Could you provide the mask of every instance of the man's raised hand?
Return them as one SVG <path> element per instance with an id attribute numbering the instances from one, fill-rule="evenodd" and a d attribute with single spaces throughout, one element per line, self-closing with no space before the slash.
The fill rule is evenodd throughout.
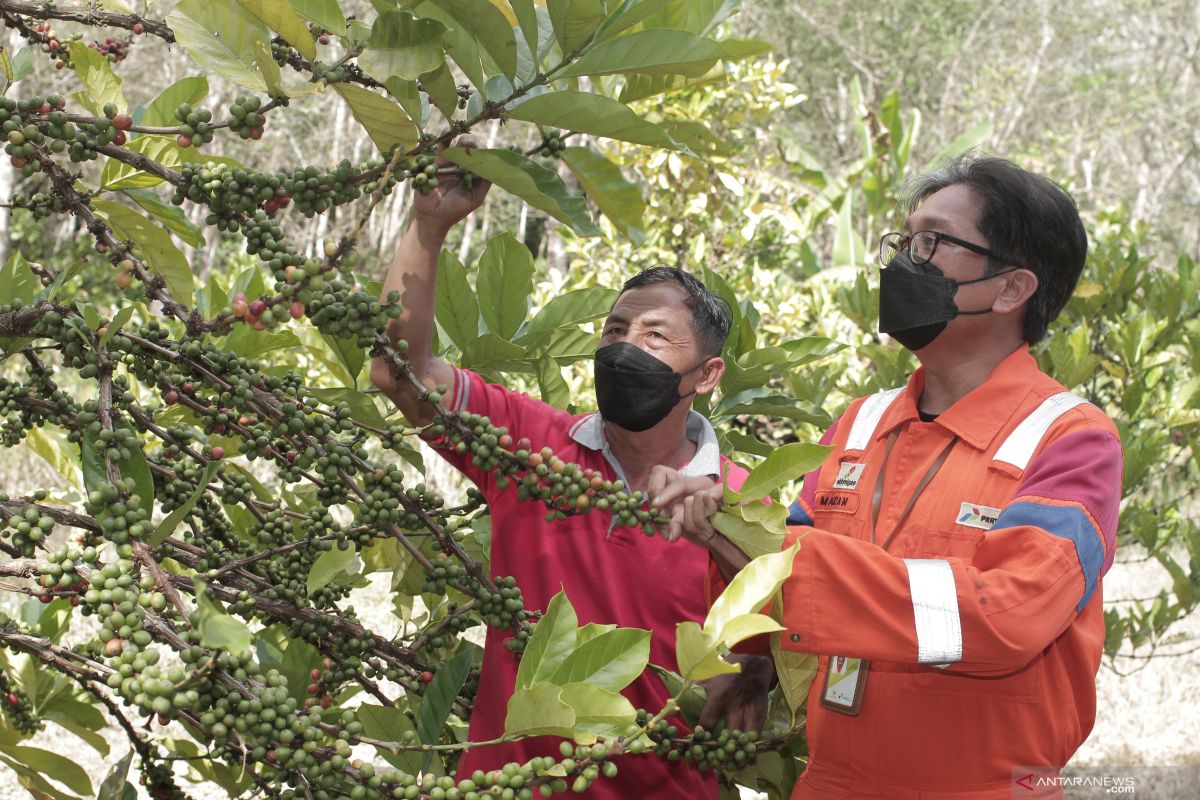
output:
<path id="1" fill-rule="evenodd" d="M 720 509 L 724 494 L 724 485 L 704 476 L 686 476 L 671 468 L 659 465 L 653 468 L 649 477 L 647 489 L 652 507 L 665 510 L 670 516 L 670 521 L 666 529 L 659 532 L 668 542 L 674 542 L 682 536 L 695 543 L 707 547 L 717 534 L 711 523 L 711 517 Z"/>
<path id="2" fill-rule="evenodd" d="M 413 199 L 413 222 L 433 226 L 442 230 L 448 230 L 481 206 L 492 183 L 476 177 L 468 190 L 455 175 L 439 176 L 437 185 L 425 192 L 415 191 Z M 457 141 L 457 146 L 470 149 L 477 146 L 476 141 L 468 136 Z M 439 155 L 435 162 L 438 169 L 456 166 L 451 162 Z"/>

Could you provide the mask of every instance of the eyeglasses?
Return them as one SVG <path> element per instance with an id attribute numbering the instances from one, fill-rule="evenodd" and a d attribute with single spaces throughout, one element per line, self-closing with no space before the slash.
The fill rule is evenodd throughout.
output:
<path id="1" fill-rule="evenodd" d="M 934 255 L 940 242 L 944 240 L 979 254 L 998 259 L 1003 258 L 996 253 L 986 248 L 944 233 L 932 231 L 920 231 L 910 234 L 895 232 L 884 234 L 880 239 L 879 257 L 881 265 L 886 267 L 896 255 L 907 249 L 914 264 L 919 265 L 929 262 Z"/>

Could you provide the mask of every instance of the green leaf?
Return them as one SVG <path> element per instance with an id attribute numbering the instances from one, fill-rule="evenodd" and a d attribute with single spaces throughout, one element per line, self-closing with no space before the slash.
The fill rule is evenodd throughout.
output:
<path id="1" fill-rule="evenodd" d="M 390 95 L 399 103 L 409 117 L 421 128 L 425 126 L 429 112 L 427 96 L 422 94 L 416 81 L 404 80 L 395 75 L 385 81 L 385 87 Z"/>
<path id="2" fill-rule="evenodd" d="M 254 331 L 248 325 L 236 324 L 232 332 L 221 343 L 222 348 L 244 358 L 253 359 L 271 351 L 299 346 L 300 341 L 291 330 L 269 331 Z"/>
<path id="3" fill-rule="evenodd" d="M 600 75 L 622 73 L 657 75 L 678 74 L 697 78 L 708 72 L 723 55 L 720 43 L 680 30 L 647 30 L 632 33 L 598 44 L 555 77 L 562 78 L 586 75 Z"/>
<path id="4" fill-rule="evenodd" d="M 953 159 L 982 142 L 991 135 L 993 126 L 992 121 L 988 120 L 979 123 L 965 131 L 941 151 L 922 168 L 922 173 Z"/>
<path id="5" fill-rule="evenodd" d="M 139 213 L 119 203 L 97 198 L 91 202 L 94 209 L 109 225 L 118 238 L 132 240 L 138 252 L 154 271 L 164 279 L 171 294 L 175 300 L 186 306 L 190 306 L 192 301 L 193 281 L 188 261 L 171 240 L 168 234 Z"/>
<path id="6" fill-rule="evenodd" d="M 602 154 L 585 147 L 567 147 L 559 155 L 576 178 L 582 188 L 603 214 L 609 218 L 620 233 L 640 247 L 648 236 L 642 226 L 646 205 L 639 188 L 624 177 L 618 165 Z"/>
<path id="7" fill-rule="evenodd" d="M 267 86 L 256 66 L 256 42 L 269 43 L 270 35 L 269 29 L 235 0 L 182 0 L 166 18 L 166 22 L 174 33 L 178 44 L 185 49 L 202 71 L 216 73 L 232 83 L 260 92 L 267 92 Z"/>
<path id="8" fill-rule="evenodd" d="M 448 29 L 441 21 L 427 18 L 418 19 L 406 11 L 392 10 L 380 14 L 374 22 L 367 48 L 358 59 L 359 66 L 370 76 L 383 83 L 390 77 L 398 76 L 406 80 L 415 80 L 421 75 L 437 68 L 443 61 L 443 49 L 442 38 Z"/>
<path id="9" fill-rule="evenodd" d="M 714 635 L 704 630 L 696 622 L 689 620 L 676 624 L 676 658 L 680 674 L 688 681 L 699 681 L 720 675 L 739 672 L 740 668 L 723 660 L 717 652 L 719 644 Z"/>
<path id="10" fill-rule="evenodd" d="M 509 118 L 652 147 L 686 150 L 659 126 L 640 117 L 623 103 L 599 94 L 564 90 L 544 93 L 516 103 L 506 112 Z"/>
<path id="11" fill-rule="evenodd" d="M 393 145 L 410 146 L 416 143 L 420 135 L 418 128 L 398 104 L 359 86 L 345 83 L 336 83 L 333 87 L 349 105 L 354 116 L 367 132 L 371 139 L 382 152 L 387 152 Z"/>
<path id="12" fill-rule="evenodd" d="M 613 38 L 623 31 L 636 25 L 652 15 L 657 13 L 670 4 L 673 0 L 624 0 L 600 27 L 596 38 L 601 41 Z"/>
<path id="13" fill-rule="evenodd" d="M 77 487 L 81 487 L 79 446 L 61 436 L 56 429 L 49 427 L 34 427 L 29 429 L 23 442 L 27 447 L 42 458 L 71 484 Z"/>
<path id="14" fill-rule="evenodd" d="M 379 411 L 371 395 L 350 388 L 329 388 L 325 389 L 310 389 L 309 393 L 328 405 L 347 404 L 350 408 L 350 415 L 351 419 L 366 425 L 381 429 L 387 428 L 388 424 L 386 420 Z"/>
<path id="15" fill-rule="evenodd" d="M 775 664 L 780 688 L 791 714 L 792 725 L 797 723 L 799 713 L 805 708 L 809 690 L 818 670 L 818 656 L 786 650 L 781 647 L 778 637 L 771 637 L 771 649 Z"/>
<path id="16" fill-rule="evenodd" d="M 141 500 L 141 508 L 150 510 L 153 506 L 154 494 L 153 478 L 141 448 L 141 443 L 135 439 L 127 447 L 130 457 L 118 459 L 117 466 L 122 477 L 133 478 L 135 485 L 135 492 Z M 85 431 L 81 441 L 81 465 L 85 489 L 89 492 L 109 483 L 103 455 L 94 436 Z"/>
<path id="17" fill-rule="evenodd" d="M 126 785 L 126 778 L 135 752 L 131 748 L 124 757 L 114 764 L 99 788 L 95 800 L 121 800 L 124 795 L 124 789 Z"/>
<path id="18" fill-rule="evenodd" d="M 123 190 L 150 187 L 163 182 L 162 178 L 115 159 L 106 159 L 101 172 L 101 188 L 107 190 Z M 149 159 L 167 168 L 175 168 L 190 159 L 171 137 L 156 135 L 143 135 L 127 144 L 125 149 L 145 155 Z"/>
<path id="19" fill-rule="evenodd" d="M 852 188 L 846 191 L 839 213 L 832 256 L 832 265 L 836 267 L 862 267 L 867 259 L 865 244 L 855 228 L 854 207 L 854 192 Z"/>
<path id="20" fill-rule="evenodd" d="M 12 72 L 10 81 L 15 83 L 27 77 L 32 71 L 34 65 L 35 53 L 35 49 L 31 46 L 25 46 L 18 52 L 11 62 Z"/>
<path id="21" fill-rule="evenodd" d="M 119 310 L 105 327 L 105 332 L 99 337 L 97 348 L 103 348 L 121 329 L 129 320 L 136 308 L 131 305 Z"/>
<path id="22" fill-rule="evenodd" d="M 344 33 L 346 28 L 346 20 L 337 0 L 291 0 L 291 4 L 300 15 L 332 33 L 340 35 Z"/>
<path id="23" fill-rule="evenodd" d="M 823 445 L 807 443 L 791 443 L 774 450 L 763 463 L 754 468 L 746 478 L 737 494 L 741 498 L 749 500 L 768 497 L 789 482 L 800 479 L 807 473 L 821 465 L 831 448 Z"/>
<path id="24" fill-rule="evenodd" d="M 316 58 L 316 43 L 304 22 L 289 3 L 276 0 L 238 0 L 240 5 L 276 32 L 303 56 L 310 61 Z"/>
<path id="25" fill-rule="evenodd" d="M 562 375 L 561 368 L 553 358 L 544 354 L 537 362 L 537 373 L 540 397 L 543 402 L 554 407 L 565 409 L 571 403 L 571 390 Z"/>
<path id="26" fill-rule="evenodd" d="M 522 340 L 532 334 L 581 324 L 605 317 L 618 296 L 617 290 L 596 286 L 574 290 L 557 296 L 546 303 L 529 322 L 522 334 Z"/>
<path id="27" fill-rule="evenodd" d="M 729 583 L 725 590 L 712 604 L 704 624 L 704 630 L 719 642 L 731 647 L 742 639 L 732 638 L 726 628 L 737 618 L 753 614 L 763 607 L 792 573 L 794 558 L 800 547 L 798 543 L 783 551 L 758 557 L 745 566 Z"/>
<path id="28" fill-rule="evenodd" d="M 123 80 L 116 75 L 107 59 L 96 50 L 79 41 L 67 43 L 70 56 L 69 62 L 85 87 L 88 95 L 98 109 L 107 104 L 114 104 L 120 112 L 126 112 L 127 103 L 123 93 Z"/>
<path id="29" fill-rule="evenodd" d="M 175 509 L 159 523 L 155 530 L 145 541 L 152 547 L 156 547 L 172 534 L 190 513 L 192 509 L 207 490 L 209 484 L 217 470 L 218 462 L 210 461 L 206 466 L 203 474 L 196 488 L 184 503 Z"/>
<path id="30" fill-rule="evenodd" d="M 781 503 L 748 503 L 725 507 L 713 516 L 712 525 L 751 558 L 779 552 L 787 532 L 786 521 L 788 514 L 787 506 Z"/>
<path id="31" fill-rule="evenodd" d="M 127 189 L 122 191 L 183 241 L 195 247 L 203 247 L 206 243 L 202 230 L 188 221 L 181 208 L 166 203 L 153 193 L 140 189 Z"/>
<path id="32" fill-rule="evenodd" d="M 562 687 L 551 684 L 539 683 L 530 688 L 518 687 L 509 698 L 504 729 L 506 734 L 527 736 L 536 735 L 553 735 L 569 738 L 573 738 L 576 719 L 574 709 L 562 699 Z"/>
<path id="33" fill-rule="evenodd" d="M 543 616 L 536 624 L 523 652 L 519 664 L 516 682 L 517 688 L 529 688 L 536 682 L 546 681 L 576 646 L 578 620 L 575 612 L 564 592 L 560 591 L 550 601 Z"/>
<path id="34" fill-rule="evenodd" d="M 11 253 L 4 267 L 0 272 L 0 304 L 8 304 L 18 298 L 28 305 L 34 300 L 41 285 L 39 280 L 33 272 L 19 250 L 14 248 Z"/>
<path id="35" fill-rule="evenodd" d="M 189 76 L 176 81 L 160 93 L 150 104 L 139 122 L 143 126 L 152 127 L 179 125 L 174 113 L 182 103 L 196 105 L 207 96 L 209 89 L 208 79 L 204 76 Z"/>
<path id="36" fill-rule="evenodd" d="M 618 692 L 635 679 L 645 668 L 649 660 L 650 644 L 650 632 L 637 629 L 617 629 L 597 636 L 577 647 L 559 666 L 550 678 L 551 682 L 560 685 L 572 683 L 588 683 Z"/>
<path id="37" fill-rule="evenodd" d="M 29 746 L 14 745 L 0 748 L 5 754 L 82 795 L 89 795 L 92 791 L 91 783 L 86 771 L 76 761 L 56 753 Z"/>
<path id="38" fill-rule="evenodd" d="M 205 647 L 223 649 L 240 658 L 250 655 L 252 636 L 251 631 L 245 623 L 226 613 L 220 603 L 211 599 L 203 589 L 203 583 L 197 583 L 198 590 L 196 596 L 198 604 L 199 618 L 197 629 L 200 634 L 200 644 Z"/>
<path id="39" fill-rule="evenodd" d="M 428 94 L 430 100 L 442 113 L 447 119 L 451 118 L 456 111 L 459 98 L 453 75 L 443 59 L 438 67 L 420 76 L 420 81 L 422 86 Z"/>
<path id="40" fill-rule="evenodd" d="M 367 704 L 362 704 L 356 710 L 356 718 L 363 726 L 363 735 L 369 738 L 385 742 L 404 742 L 406 736 L 415 732 L 413 724 L 404 712 L 396 708 Z M 421 755 L 415 751 L 396 755 L 386 748 L 378 748 L 377 752 L 386 760 L 397 768 L 415 775 L 421 770 Z"/>
<path id="41" fill-rule="evenodd" d="M 462 26 L 465 31 L 475 38 L 504 74 L 511 80 L 515 77 L 517 62 L 517 47 L 513 25 L 501 10 L 489 0 L 430 0 Z"/>
<path id="42" fill-rule="evenodd" d="M 435 744 L 452 708 L 453 704 L 464 684 L 473 664 L 476 650 L 472 648 L 464 648 L 452 659 L 442 664 L 435 673 L 433 679 L 427 686 L 422 696 L 422 703 L 416 719 L 416 730 L 420 741 L 426 744 Z"/>
<path id="43" fill-rule="evenodd" d="M 534 61 L 538 60 L 539 33 L 538 16 L 537 10 L 532 0 L 508 0 L 517 19 L 518 25 L 526 42 Z"/>
<path id="44" fill-rule="evenodd" d="M 506 149 L 452 148 L 443 152 L 442 156 L 454 163 L 490 181 L 534 207 L 570 226 L 578 236 L 594 236 L 599 234 L 582 198 L 571 194 L 565 185 L 555 172 L 520 154 Z"/>
<path id="45" fill-rule="evenodd" d="M 313 563 L 307 577 L 306 590 L 309 595 L 329 584 L 340 575 L 352 576 L 359 573 L 361 569 L 354 546 L 352 545 L 343 550 L 336 547 L 322 553 Z"/>
<path id="46" fill-rule="evenodd" d="M 463 350 L 460 362 L 461 367 L 475 371 L 527 371 L 529 366 L 525 361 L 526 348 L 503 339 L 492 333 L 487 333 L 480 336 Z"/>
<path id="47" fill-rule="evenodd" d="M 602 0 L 547 0 L 546 5 L 556 37 L 564 54 L 569 54 L 588 41 L 606 17 L 606 11 Z"/>
<path id="48" fill-rule="evenodd" d="M 443 248 L 439 257 L 438 272 L 435 293 L 436 320 L 455 345 L 462 351 L 479 337 L 479 304 L 468 280 L 466 268 L 450 250 Z"/>
<path id="49" fill-rule="evenodd" d="M 272 96 L 284 96 L 289 94 L 284 88 L 282 82 L 282 74 L 279 64 L 274 60 L 270 46 L 262 42 L 255 42 L 253 52 L 254 62 L 262 77 L 268 94 Z"/>
<path id="50" fill-rule="evenodd" d="M 507 340 L 511 340 L 527 317 L 532 295 L 534 266 L 532 255 L 527 247 L 507 231 L 490 238 L 479 261 L 477 282 L 480 311 L 488 330 Z"/>
<path id="51" fill-rule="evenodd" d="M 629 700 L 617 692 L 589 683 L 572 683 L 562 686 L 561 699 L 574 709 L 576 739 L 580 739 L 580 733 L 584 732 L 612 739 L 621 736 L 629 725 L 633 724 L 636 718 L 636 710 Z"/>
<path id="52" fill-rule="evenodd" d="M 650 669 L 659 677 L 670 696 L 679 698 L 680 714 L 689 725 L 694 726 L 698 721 L 702 713 L 707 697 L 707 693 L 703 687 L 696 685 L 691 685 L 685 691 L 682 676 L 675 672 L 654 664 L 650 664 Z"/>
<path id="53" fill-rule="evenodd" d="M 331 351 L 344 367 L 352 382 L 352 386 L 357 386 L 358 377 L 366 358 L 364 349 L 355 342 L 342 337 L 322 333 L 322 337 L 328 345 Z"/>

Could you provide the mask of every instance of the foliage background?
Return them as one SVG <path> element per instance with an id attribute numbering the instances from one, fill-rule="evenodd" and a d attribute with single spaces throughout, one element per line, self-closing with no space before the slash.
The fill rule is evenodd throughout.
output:
<path id="1" fill-rule="evenodd" d="M 1189 256 L 1200 248 L 1196 206 L 1200 9 L 1187 2 L 1144 3 L 1091 0 L 1068 7 L 1043 0 L 994 3 L 883 2 L 878 4 L 777 0 L 746 5 L 731 24 L 738 33 L 774 42 L 773 56 L 733 68 L 729 84 L 681 87 L 653 108 L 668 116 L 680 108 L 706 115 L 727 146 L 705 164 L 683 156 L 605 143 L 604 148 L 647 185 L 641 236 L 580 240 L 498 191 L 452 242 L 464 264 L 476 260 L 490 235 L 508 229 L 538 253 L 534 307 L 566 291 L 592 285 L 615 287 L 636 268 L 659 262 L 715 272 L 733 289 L 760 344 L 823 333 L 855 348 L 781 379 L 785 391 L 835 415 L 855 395 L 897 383 L 912 364 L 901 350 L 878 340 L 873 331 L 872 242 L 897 223 L 893 210 L 901 182 L 944 151 L 974 145 L 1049 174 L 1073 191 L 1093 237 L 1093 256 L 1081 290 L 1041 356 L 1060 379 L 1116 412 L 1129 456 L 1120 556 L 1108 582 L 1111 648 L 1102 674 L 1100 725 L 1077 759 L 1092 763 L 1197 763 L 1200 757 L 1192 738 L 1200 696 L 1194 611 L 1200 556 L 1196 525 L 1197 285 Z M 363 160 L 371 146 L 340 103 L 328 108 L 297 108 L 288 127 L 270 126 L 253 160 L 262 167 Z M 66 218 L 47 229 L 18 212 L 6 220 L 5 248 L 18 247 L 30 260 L 67 261 L 84 246 Z M 768 443 L 814 438 L 821 424 L 815 411 L 811 421 L 740 417 L 734 427 L 738 449 L 754 453 L 752 437 Z M 404 217 L 407 194 L 398 190 L 368 225 L 381 276 Z M 236 243 L 211 235 L 206 246 L 190 254 L 198 276 L 247 261 Z M 158 73 L 126 88 L 136 103 L 195 68 L 178 57 L 148 58 Z M 46 483 L 32 460 L 6 463 L 5 489 L 16 493 Z M 312 252 L 349 222 L 322 215 L 293 237 Z M 567 378 L 573 397 L 586 406 L 588 367 L 580 364 Z M 16 180 L 6 163 L 0 167 L 0 195 Z M 223 104 L 238 93 L 210 79 Z M 38 81 L 51 87 L 58 78 L 39 63 Z M 507 379 L 536 391 L 537 381 L 517 375 Z M 83 286 L 103 299 L 106 286 Z M 154 3 L 156 17 L 174 4 Z"/>

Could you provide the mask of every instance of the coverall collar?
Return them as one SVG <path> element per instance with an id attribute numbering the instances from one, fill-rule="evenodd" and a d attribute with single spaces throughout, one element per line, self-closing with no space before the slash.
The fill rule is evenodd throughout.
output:
<path id="1" fill-rule="evenodd" d="M 985 382 L 952 405 L 931 424 L 939 424 L 976 449 L 986 450 L 1004 428 L 1022 399 L 1033 389 L 1041 373 L 1027 343 L 1023 343 L 996 366 Z M 917 403 L 923 390 L 925 381 L 925 370 L 922 366 L 913 373 L 905 389 L 887 410 L 875 432 L 875 438 L 885 438 L 893 430 L 907 423 L 919 420 Z"/>

